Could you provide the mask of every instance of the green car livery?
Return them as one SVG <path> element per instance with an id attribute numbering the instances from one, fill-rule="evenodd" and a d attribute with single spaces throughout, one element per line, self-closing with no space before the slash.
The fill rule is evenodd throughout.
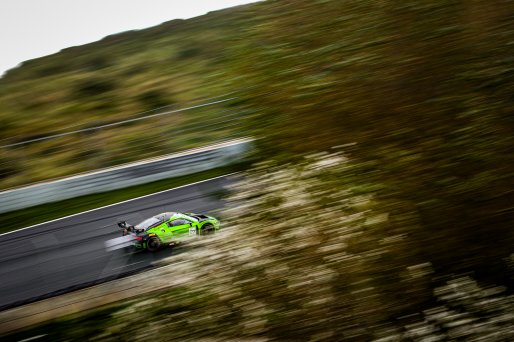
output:
<path id="1" fill-rule="evenodd" d="M 152 252 L 156 251 L 162 246 L 176 243 L 180 240 L 202 235 L 211 234 L 220 229 L 220 223 L 215 217 L 199 214 L 189 213 L 165 212 L 149 218 L 134 226 L 130 225 L 124 221 L 118 223 L 118 225 L 123 231 L 123 236 L 133 237 L 133 246 L 138 249 L 145 249 Z"/>

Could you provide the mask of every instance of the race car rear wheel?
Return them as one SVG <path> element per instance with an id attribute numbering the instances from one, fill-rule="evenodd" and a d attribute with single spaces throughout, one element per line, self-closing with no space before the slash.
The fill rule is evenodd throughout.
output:
<path id="1" fill-rule="evenodd" d="M 153 252 L 157 251 L 160 247 L 161 244 L 159 239 L 156 237 L 150 237 L 147 241 L 147 250 L 151 252 Z"/>
<path id="2" fill-rule="evenodd" d="M 200 235 L 206 235 L 213 234 L 215 231 L 214 226 L 211 224 L 206 224 L 201 228 Z"/>

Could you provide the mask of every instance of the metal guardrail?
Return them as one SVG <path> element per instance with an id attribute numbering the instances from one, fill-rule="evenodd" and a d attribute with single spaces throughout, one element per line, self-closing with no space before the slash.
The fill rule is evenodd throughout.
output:
<path id="1" fill-rule="evenodd" d="M 199 172 L 230 164 L 242 158 L 252 149 L 253 139 L 237 139 L 226 142 L 151 159 L 131 163 L 116 167 L 57 180 L 9 190 L 0 192 L 0 214 L 41 204 L 54 202 L 81 196 L 114 190 L 155 181 Z"/>
<path id="2" fill-rule="evenodd" d="M 110 121 L 106 118 L 77 123 L 66 127 L 55 127 L 54 131 L 40 132 L 31 136 L 13 136 L 0 139 L 0 191 L 4 191 L 20 186 L 27 186 L 36 182 L 49 181 L 57 177 L 64 177 L 116 166 L 123 163 L 136 162 L 141 159 L 152 158 L 179 151 L 183 148 L 197 147 L 218 142 L 222 139 L 234 139 L 251 135 L 251 130 L 247 124 L 256 113 L 252 110 L 239 106 L 237 92 L 233 92 L 210 98 L 179 104 L 173 104 L 130 115 L 124 115 L 122 120 Z"/>

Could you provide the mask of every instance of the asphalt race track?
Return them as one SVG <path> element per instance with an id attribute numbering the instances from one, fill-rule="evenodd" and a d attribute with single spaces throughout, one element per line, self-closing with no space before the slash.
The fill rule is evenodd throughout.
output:
<path id="1" fill-rule="evenodd" d="M 115 222 L 123 220 L 136 224 L 148 217 L 161 212 L 170 211 L 208 213 L 215 214 L 217 209 L 223 208 L 223 202 L 212 194 L 229 184 L 230 180 L 226 177 L 222 177 L 155 194 L 149 196 L 83 213 L 60 220 L 39 225 L 0 236 L 0 310 L 16 306 L 47 297 L 113 279 L 152 267 L 152 262 L 179 252 L 180 248 L 174 250 L 168 248 L 154 254 L 146 252 L 131 253 L 124 250 L 106 251 L 104 244 L 106 240 L 121 236 Z"/>

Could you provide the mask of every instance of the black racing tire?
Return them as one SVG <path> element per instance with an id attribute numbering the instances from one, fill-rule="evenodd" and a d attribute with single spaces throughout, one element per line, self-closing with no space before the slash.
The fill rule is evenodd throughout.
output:
<path id="1" fill-rule="evenodd" d="M 215 230 L 214 226 L 212 224 L 208 223 L 203 226 L 202 227 L 200 231 L 200 235 L 207 235 L 214 234 Z"/>
<path id="2" fill-rule="evenodd" d="M 147 247 L 147 250 L 150 252 L 154 252 L 158 250 L 161 246 L 161 242 L 160 242 L 159 238 L 158 238 L 154 236 L 149 238 L 146 243 Z"/>

